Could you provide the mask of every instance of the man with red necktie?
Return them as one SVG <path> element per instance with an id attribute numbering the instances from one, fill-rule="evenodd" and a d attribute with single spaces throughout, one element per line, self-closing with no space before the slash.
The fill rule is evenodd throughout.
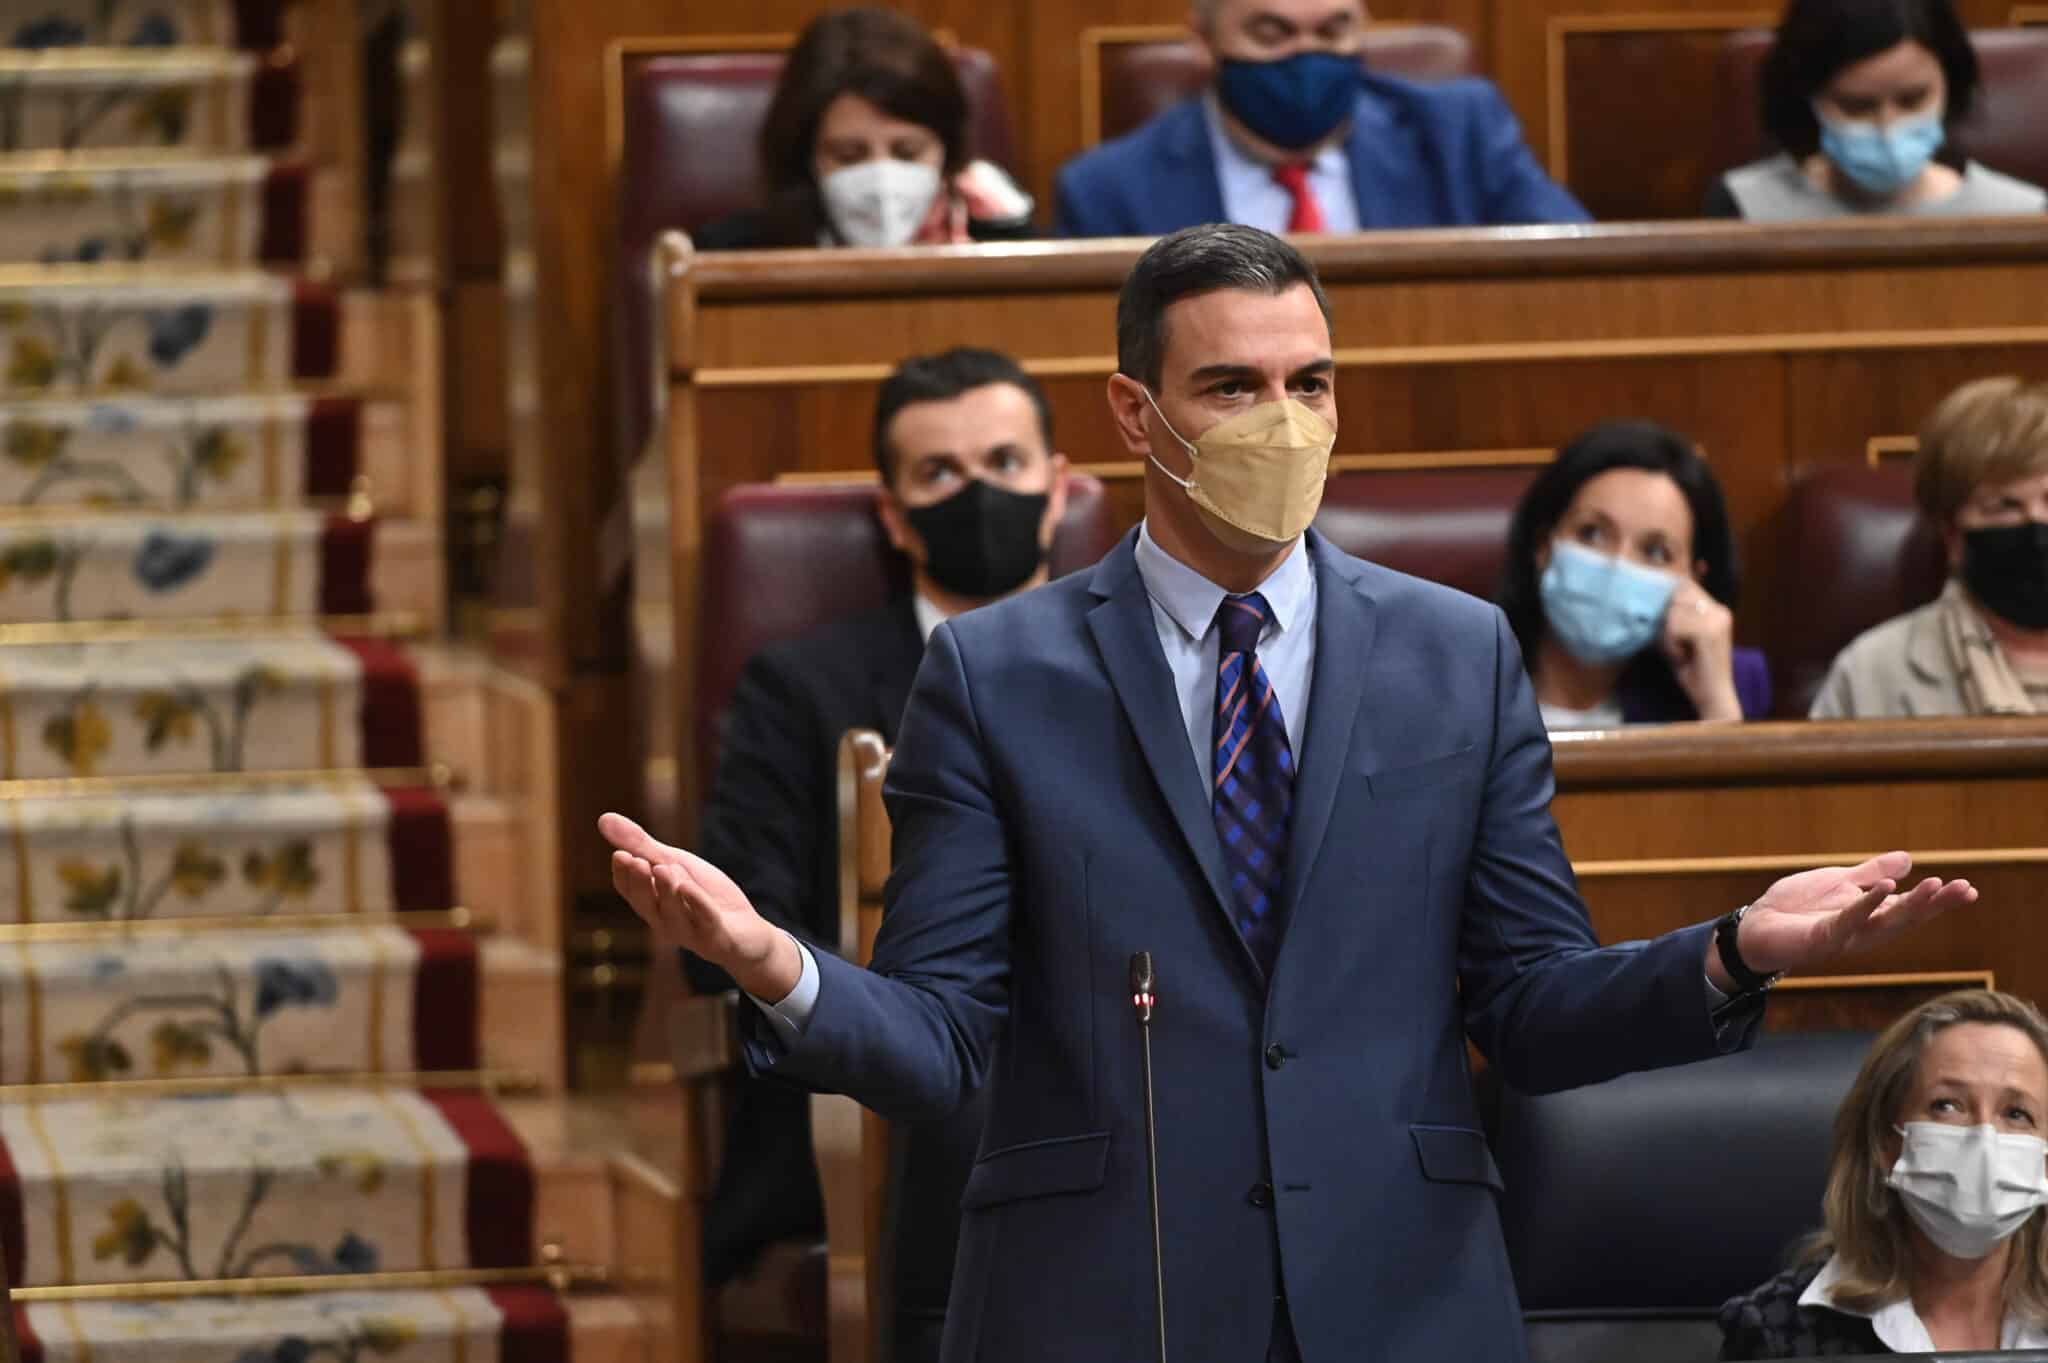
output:
<path id="1" fill-rule="evenodd" d="M 1056 231 L 1063 236 L 1155 235 L 1200 223 L 1223 221 L 1293 233 L 1586 221 L 1585 209 L 1546 176 L 1523 142 L 1519 125 L 1493 86 L 1481 79 L 1412 82 L 1360 68 L 1367 15 L 1363 0 L 1194 0 L 1191 24 L 1216 73 L 1208 91 L 1166 111 L 1135 131 L 1083 154 L 1063 168 L 1056 183 Z"/>

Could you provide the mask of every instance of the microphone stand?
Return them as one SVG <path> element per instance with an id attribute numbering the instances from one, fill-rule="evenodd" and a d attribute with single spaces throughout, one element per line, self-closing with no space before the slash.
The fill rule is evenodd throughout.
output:
<path id="1" fill-rule="evenodd" d="M 1130 980 L 1141 1040 L 1144 1095 L 1146 1149 L 1154 1272 L 1157 1363 L 1167 1363 L 1163 1246 L 1160 1223 L 1157 1163 L 1156 1121 L 1150 1029 L 1156 999 L 1154 966 L 1149 952 L 1137 952 L 1130 960 Z"/>

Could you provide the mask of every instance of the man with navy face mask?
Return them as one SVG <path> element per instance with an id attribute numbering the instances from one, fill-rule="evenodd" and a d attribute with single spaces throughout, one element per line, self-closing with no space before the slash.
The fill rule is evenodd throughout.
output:
<path id="1" fill-rule="evenodd" d="M 1368 16 L 1362 0 L 1195 0 L 1189 24 L 1212 62 L 1210 89 L 1067 164 L 1056 182 L 1056 229 L 1064 236 L 1154 235 L 1205 222 L 1232 221 L 1278 233 L 1342 233 L 1362 230 L 1586 221 L 1585 210 L 1535 164 L 1515 119 L 1491 84 L 1475 79 L 1418 83 L 1367 70 L 1360 63 Z"/>

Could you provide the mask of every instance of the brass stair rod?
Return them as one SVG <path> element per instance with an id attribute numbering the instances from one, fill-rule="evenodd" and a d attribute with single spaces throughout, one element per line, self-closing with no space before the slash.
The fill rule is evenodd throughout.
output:
<path id="1" fill-rule="evenodd" d="M 545 1284 L 559 1291 L 606 1289 L 618 1282 L 618 1276 L 610 1266 L 566 1263 L 510 1269 L 454 1269 L 242 1279 L 46 1286 L 13 1289 L 13 1300 L 22 1303 L 58 1303 L 102 1300 L 123 1301 L 159 1301 L 211 1297 L 298 1295 L 313 1293 L 421 1290 L 537 1284 Z"/>

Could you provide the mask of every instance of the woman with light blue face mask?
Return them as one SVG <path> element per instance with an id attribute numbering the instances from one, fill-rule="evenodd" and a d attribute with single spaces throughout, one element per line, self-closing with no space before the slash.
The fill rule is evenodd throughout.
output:
<path id="1" fill-rule="evenodd" d="M 1708 199 L 1707 213 L 1762 222 L 1872 214 L 1939 216 L 2026 215 L 2048 211 L 2048 192 L 1967 158 L 1951 133 L 1965 124 L 1981 95 L 1978 59 L 1950 0 L 1791 0 L 1759 77 L 1762 123 L 1783 151 L 1720 177 Z"/>
<path id="2" fill-rule="evenodd" d="M 1595 428 L 1568 445 L 1526 492 L 1511 523 L 1500 603 L 1517 635 L 1548 729 L 1610 728 L 1632 723 L 1761 718 L 1771 709 L 1768 670 L 1761 654 L 1732 642 L 1737 577 L 1726 507 L 1704 460 L 1684 437 L 1650 422 L 1613 422 Z"/>

